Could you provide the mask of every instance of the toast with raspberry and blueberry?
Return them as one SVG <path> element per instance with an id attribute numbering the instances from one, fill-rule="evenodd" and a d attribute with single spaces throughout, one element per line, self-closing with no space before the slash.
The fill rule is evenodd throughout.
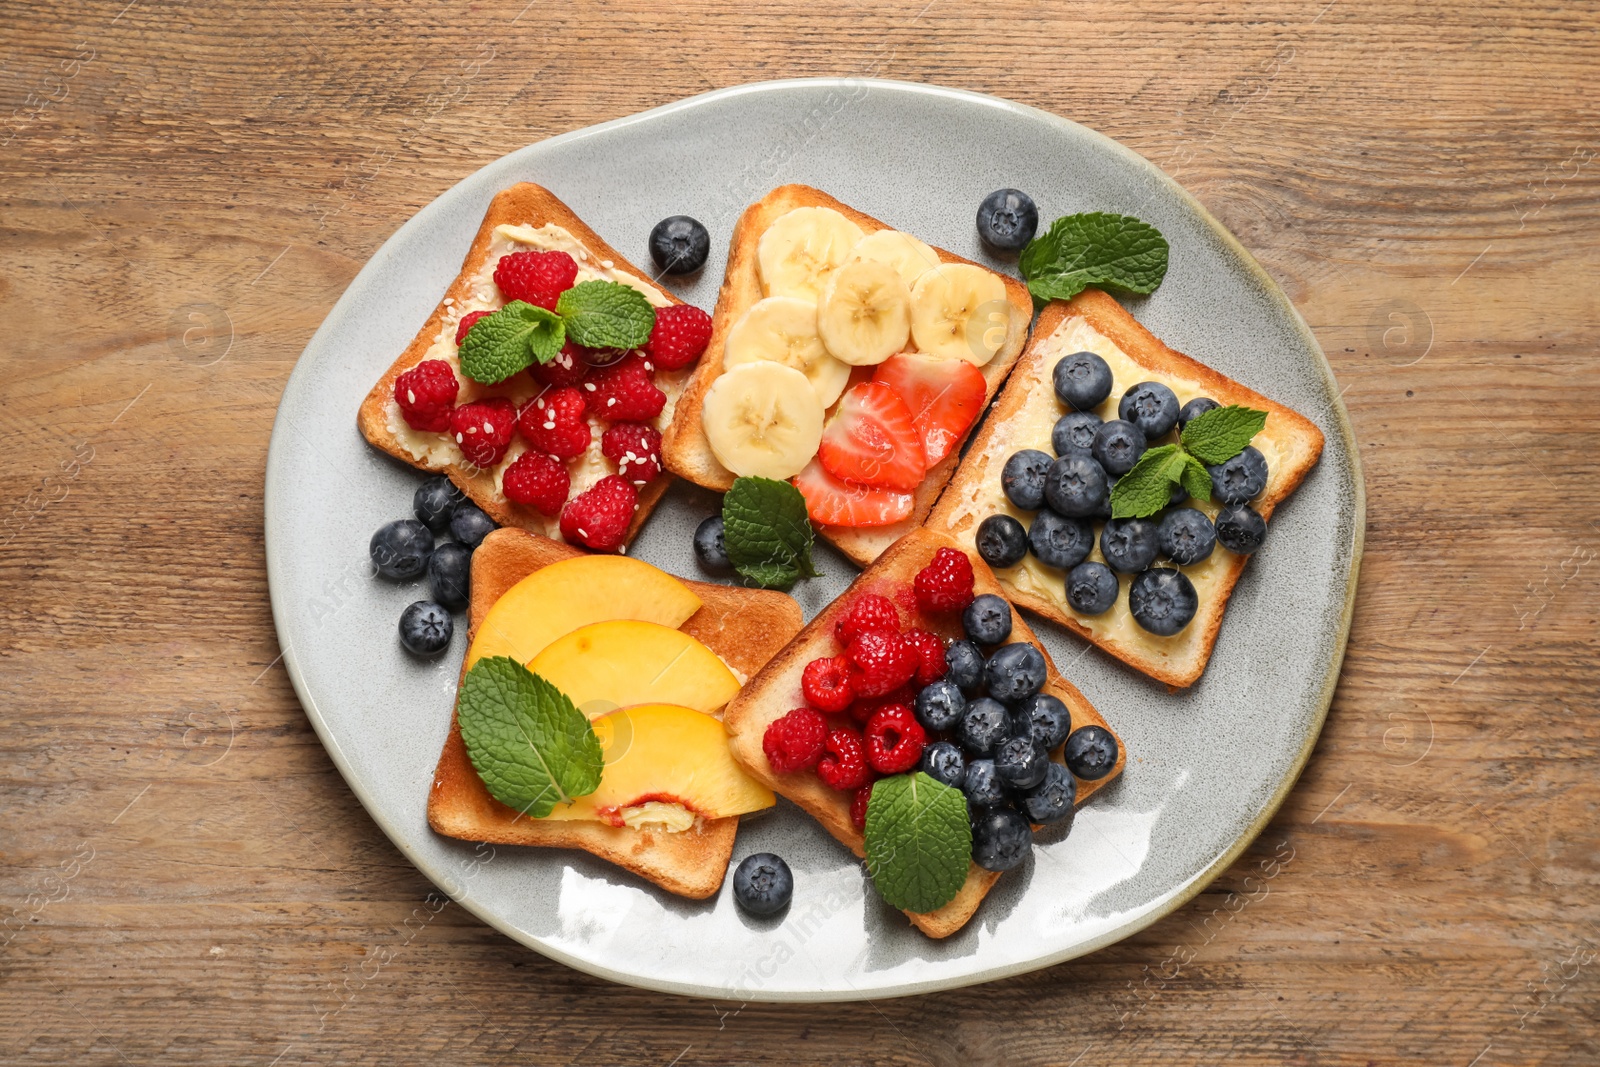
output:
<path id="1" fill-rule="evenodd" d="M 754 777 L 807 811 L 858 857 L 866 856 L 866 802 L 877 777 L 919 770 L 964 791 L 973 816 L 973 860 L 955 897 L 931 911 L 906 913 L 914 926 L 933 938 L 949 937 L 967 923 L 1003 870 L 1021 862 L 1032 842 L 1030 826 L 1058 820 L 1121 774 L 1127 755 L 1104 719 L 1077 688 L 1060 676 L 1026 623 L 999 595 L 1000 586 L 984 562 L 946 536 L 918 529 L 891 546 L 749 681 L 723 712 L 734 757 Z"/>
<path id="2" fill-rule="evenodd" d="M 549 190 L 522 182 L 495 195 L 467 252 L 461 271 L 411 343 L 375 385 L 359 409 L 358 427 L 372 445 L 415 467 L 445 473 L 473 502 L 502 526 L 513 526 L 600 552 L 623 549 L 667 489 L 659 443 L 710 333 L 710 317 L 657 286 L 609 245 Z M 514 299 L 553 311 L 563 291 L 592 280 L 619 282 L 642 293 L 656 316 L 648 342 L 635 351 L 583 348 L 569 339 L 555 357 L 490 386 L 463 374 L 459 348 L 478 322 Z"/>

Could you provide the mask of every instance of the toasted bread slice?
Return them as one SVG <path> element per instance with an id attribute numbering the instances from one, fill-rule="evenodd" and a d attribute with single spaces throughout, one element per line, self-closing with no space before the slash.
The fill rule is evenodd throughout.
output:
<path id="1" fill-rule="evenodd" d="M 811 206 L 833 208 L 852 220 L 867 234 L 892 227 L 854 209 L 821 191 L 805 185 L 784 185 L 747 208 L 733 230 L 726 273 L 713 316 L 713 336 L 678 404 L 678 416 L 664 433 L 662 450 L 665 467 L 676 475 L 716 491 L 727 491 L 735 477 L 713 455 L 700 422 L 704 395 L 722 369 L 723 342 L 729 330 L 763 294 L 757 266 L 757 247 L 760 237 L 776 218 L 795 208 Z M 819 534 L 863 567 L 902 536 L 921 525 L 957 465 L 959 445 L 928 473 L 916 493 L 912 514 L 904 521 L 886 527 L 819 527 Z M 1029 292 L 1019 280 L 994 272 L 1004 282 L 1013 313 L 1006 339 L 991 361 L 980 369 L 987 384 L 986 403 L 993 398 L 1022 352 L 1034 310 Z M 972 262 L 935 246 L 942 263 Z M 863 367 L 852 374 L 851 383 L 870 378 L 874 367 Z"/>
<path id="2" fill-rule="evenodd" d="M 850 796 L 827 787 L 811 770 L 785 775 L 772 770 L 761 745 L 769 724 L 805 702 L 801 687 L 801 673 L 811 660 L 841 652 L 833 628 L 857 594 L 877 592 L 898 603 L 908 616 L 907 626 L 925 628 L 949 640 L 962 636 L 959 617 L 930 615 L 917 610 L 908 593 L 915 576 L 942 546 L 965 548 L 946 536 L 920 529 L 897 541 L 857 578 L 848 591 L 826 608 L 730 702 L 723 715 L 734 756 L 751 774 L 810 813 L 831 834 L 859 857 L 864 856 L 864 839 L 849 818 Z M 971 917 L 1000 874 L 972 865 L 961 889 L 953 900 L 931 913 L 906 913 L 917 928 L 933 938 L 943 938 L 959 930 Z M 1060 676 L 1046 651 L 1047 679 L 1044 689 L 1068 705 L 1074 730 L 1086 725 L 1110 726 L 1077 688 Z M 1080 804 L 1122 773 L 1127 754 L 1119 738 L 1117 762 L 1111 773 L 1097 780 L 1077 780 L 1077 800 Z M 1001 593 L 1001 588 L 986 564 L 967 548 L 973 563 L 976 593 Z M 1011 641 L 1025 641 L 1045 649 L 1014 609 Z M 1060 762 L 1059 749 L 1051 755 Z"/>
<path id="3" fill-rule="evenodd" d="M 1116 418 L 1116 405 L 1128 387 L 1146 380 L 1161 381 L 1174 390 L 1181 404 L 1200 396 L 1269 412 L 1266 425 L 1253 442 L 1269 462 L 1269 481 L 1254 506 L 1264 518 L 1299 485 L 1320 457 L 1324 436 L 1310 420 L 1160 342 L 1109 295 L 1090 288 L 1069 302 L 1053 301 L 1042 311 L 1025 354 L 927 523 L 972 550 L 979 522 L 996 512 L 1012 515 L 1027 525 L 1034 516 L 1012 505 L 1000 488 L 1001 467 L 1012 454 L 1025 447 L 1051 452 L 1051 429 L 1065 410 L 1053 391 L 1052 370 L 1064 355 L 1090 349 L 1108 360 L 1113 373 L 1113 393 L 1097 412 L 1104 418 Z M 1155 636 L 1133 621 L 1127 605 L 1128 576 L 1121 576 L 1118 602 L 1102 616 L 1079 616 L 1065 601 L 1064 574 L 1029 555 L 1022 564 L 996 572 L 1012 602 L 1063 625 L 1129 665 L 1173 687 L 1188 687 L 1200 678 L 1211 654 L 1229 596 L 1248 560 L 1218 545 L 1209 559 L 1184 569 L 1200 595 L 1197 614 L 1187 627 L 1172 637 Z M 1214 517 L 1219 506 L 1189 501 Z M 1102 560 L 1098 545 L 1089 558 Z"/>
<path id="4" fill-rule="evenodd" d="M 540 391 L 540 386 L 523 372 L 496 386 L 484 386 L 460 374 L 455 338 L 459 322 L 467 312 L 498 309 L 504 302 L 492 274 L 501 256 L 513 251 L 552 249 L 567 251 L 579 263 L 579 282 L 600 277 L 635 285 L 658 307 L 683 302 L 648 281 L 650 276 L 630 264 L 550 191 L 532 183 L 519 183 L 494 196 L 457 276 L 415 338 L 371 390 L 359 409 L 358 426 L 364 437 L 380 450 L 421 469 L 445 473 L 471 500 L 502 526 L 519 527 L 562 541 L 557 519 L 506 499 L 500 488 L 503 470 L 527 449 L 519 434 L 500 464 L 489 470 L 470 464 L 446 434 L 417 432 L 406 424 L 393 397 L 396 377 L 427 358 L 449 361 L 461 383 L 458 403 L 498 396 L 510 398 L 519 408 Z M 593 438 L 587 453 L 569 462 L 574 496 L 617 468 L 600 452 L 600 433 L 605 426 L 592 417 Z M 660 429 L 668 425 L 691 371 L 655 372 L 656 385 L 667 394 L 667 402 L 654 424 Z M 625 540 L 630 542 L 671 483 L 664 475 L 640 488 L 638 508 Z M 521 235 L 519 240 L 502 227 Z"/>
<path id="5" fill-rule="evenodd" d="M 581 849 L 616 864 L 673 893 L 696 900 L 715 894 L 722 881 L 730 858 L 738 822 L 737 816 L 704 821 L 695 829 L 672 833 L 573 821 L 546 822 L 526 817 L 493 798 L 472 766 L 453 711 L 450 731 L 438 764 L 428 802 L 428 820 L 433 830 L 448 836 L 491 843 Z M 803 617 L 799 605 L 787 594 L 687 581 L 703 605 L 680 629 L 706 644 L 743 678 L 756 674 L 800 629 Z M 473 554 L 469 616 L 469 638 L 498 598 L 524 577 L 549 564 L 581 554 L 577 549 L 512 528 L 492 531 Z"/>

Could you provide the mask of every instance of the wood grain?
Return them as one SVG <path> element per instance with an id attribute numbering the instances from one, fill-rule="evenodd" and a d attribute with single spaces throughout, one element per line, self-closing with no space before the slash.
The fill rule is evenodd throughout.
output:
<path id="1" fill-rule="evenodd" d="M 1018 3 L 585 0 L 570 5 L 125 2 L 41 3 L 0 8 L 0 301 L 11 342 L 0 357 L 0 439 L 11 458 L 0 569 L 0 855 L 0 1061 L 18 1064 L 606 1063 L 1139 1064 L 1590 1064 L 1600 1060 L 1599 669 L 1600 520 L 1594 395 L 1600 384 L 1600 18 L 1590 5 L 1333 0 Z M 467 172 L 528 142 L 724 85 L 775 77 L 869 74 L 996 92 L 1094 126 L 1166 167 L 1242 238 L 1295 299 L 1332 358 L 1360 441 L 1370 493 L 1367 553 L 1347 664 L 1322 743 L 1286 806 L 1248 854 L 1204 894 L 1136 937 L 1072 964 L 958 993 L 854 1006 L 808 1008 L 695 1002 L 619 988 L 543 960 L 438 899 L 364 813 L 329 762 L 276 662 L 261 550 L 263 461 L 276 402 L 297 354 L 358 268 L 401 222 Z"/>

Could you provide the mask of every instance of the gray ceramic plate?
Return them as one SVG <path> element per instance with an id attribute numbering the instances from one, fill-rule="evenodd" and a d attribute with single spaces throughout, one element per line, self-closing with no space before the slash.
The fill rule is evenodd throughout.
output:
<path id="1" fill-rule="evenodd" d="M 1248 845 L 1287 794 L 1314 745 L 1333 690 L 1347 633 L 1363 529 L 1363 495 L 1354 442 L 1324 354 L 1282 292 L 1224 229 L 1155 166 L 1105 137 L 1055 116 L 988 96 L 886 81 L 817 80 L 764 83 L 706 95 L 532 145 L 484 167 L 415 215 L 371 258 L 308 345 L 286 388 L 274 428 L 266 479 L 267 559 L 274 616 L 287 670 L 316 731 L 369 814 L 420 870 L 480 918 L 532 948 L 587 972 L 654 989 L 742 1000 L 846 1000 L 951 988 L 1041 967 L 1103 947 L 1151 923 L 1198 892 Z M 434 836 L 425 822 L 425 797 L 447 727 L 465 635 L 432 664 L 412 661 L 395 640 L 399 612 L 426 590 L 369 579 L 365 546 L 375 527 L 407 514 L 419 475 L 367 446 L 354 429 L 358 402 L 423 322 L 455 273 L 493 193 L 522 179 L 549 186 L 624 255 L 647 264 L 646 235 L 661 216 L 690 213 L 711 227 L 714 254 L 699 278 L 673 287 L 687 301 L 712 307 L 731 225 L 741 207 L 782 182 L 806 182 L 923 239 L 983 261 L 972 218 L 983 195 L 1003 185 L 1029 190 L 1046 218 L 1089 209 L 1133 213 L 1159 227 L 1172 244 L 1171 268 L 1163 287 L 1132 309 L 1163 340 L 1313 418 L 1328 436 L 1321 464 L 1274 518 L 1271 540 L 1239 582 L 1207 675 L 1193 690 L 1172 694 L 1061 630 L 1037 624 L 1057 663 L 1117 727 L 1131 754 L 1123 780 L 1085 805 L 1069 832 L 1037 847 L 1033 861 L 1004 877 L 966 929 L 945 941 L 928 941 L 874 895 L 854 859 L 798 810 L 785 804 L 742 827 L 734 858 L 769 849 L 786 857 L 797 875 L 796 899 L 784 920 L 754 922 L 735 908 L 728 883 L 712 901 L 683 902 L 585 854 L 479 846 Z M 697 576 L 689 535 L 715 498 L 680 485 L 650 520 L 636 554 L 679 575 Z M 823 548 L 823 575 L 796 592 L 809 616 L 839 593 L 855 572 Z"/>

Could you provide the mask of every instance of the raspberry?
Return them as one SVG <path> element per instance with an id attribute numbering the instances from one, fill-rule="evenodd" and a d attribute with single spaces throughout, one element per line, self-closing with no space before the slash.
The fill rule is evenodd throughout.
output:
<path id="1" fill-rule="evenodd" d="M 847 728 L 835 728 L 826 735 L 823 745 L 823 752 L 816 766 L 817 774 L 826 785 L 840 791 L 850 791 L 860 788 L 870 780 L 870 769 L 866 759 L 861 735 L 855 731 Z"/>
<path id="2" fill-rule="evenodd" d="M 580 357 L 576 346 L 569 340 L 549 363 L 533 363 L 528 370 L 535 381 L 544 386 L 557 388 L 576 385 L 583 381 L 590 367 Z"/>
<path id="3" fill-rule="evenodd" d="M 848 645 L 853 638 L 862 633 L 876 631 L 898 633 L 900 629 L 900 615 L 894 604 L 887 598 L 877 594 L 864 594 L 855 598 L 835 625 L 835 633 L 841 645 Z"/>
<path id="4" fill-rule="evenodd" d="M 867 698 L 880 697 L 910 681 L 917 669 L 919 661 L 915 648 L 899 634 L 880 631 L 859 634 L 851 640 L 846 652 L 851 665 L 851 684 L 857 696 Z"/>
<path id="5" fill-rule="evenodd" d="M 771 723 L 764 734 L 763 749 L 772 768 L 779 773 L 790 773 L 814 766 L 822 754 L 827 727 L 822 715 L 810 708 L 797 708 Z"/>
<path id="6" fill-rule="evenodd" d="M 705 311 L 691 305 L 683 304 L 656 309 L 655 322 L 650 335 L 643 348 L 655 365 L 664 370 L 678 370 L 694 362 L 703 353 L 709 342 L 712 331 L 712 319 Z"/>
<path id="7" fill-rule="evenodd" d="M 950 612 L 964 610 L 974 600 L 974 574 L 970 560 L 964 552 L 952 548 L 944 547 L 937 550 L 931 562 L 916 574 L 914 585 L 916 599 L 921 609 L 932 612 Z"/>
<path id="8" fill-rule="evenodd" d="M 926 742 L 925 731 L 914 715 L 911 708 L 903 704 L 883 706 L 871 719 L 865 727 L 865 746 L 868 763 L 876 772 L 887 775 L 900 773 L 912 769 L 919 761 Z"/>
<path id="9" fill-rule="evenodd" d="M 864 831 L 866 820 L 867 809 L 872 793 L 872 783 L 870 782 L 856 790 L 852 797 L 850 808 L 850 820 L 857 830 Z"/>
<path id="10" fill-rule="evenodd" d="M 638 423 L 619 422 L 607 428 L 602 435 L 601 444 L 602 453 L 618 466 L 618 474 L 636 485 L 644 485 L 659 475 L 662 469 L 660 454 L 661 434 L 652 427 Z"/>
<path id="11" fill-rule="evenodd" d="M 470 312 L 461 317 L 455 339 L 458 347 L 462 344 L 473 326 L 480 320 L 493 313 L 487 310 Z"/>
<path id="12" fill-rule="evenodd" d="M 808 703 L 826 712 L 842 712 L 848 708 L 855 696 L 849 677 L 849 662 L 843 657 L 825 657 L 814 660 L 807 664 L 802 673 L 802 691 Z"/>
<path id="13" fill-rule="evenodd" d="M 505 496 L 513 502 L 533 507 L 547 516 L 555 516 L 567 500 L 570 489 L 570 474 L 565 464 L 555 457 L 536 451 L 529 451 L 522 454 L 508 466 L 503 475 L 502 490 Z"/>
<path id="14" fill-rule="evenodd" d="M 425 360 L 396 377 L 394 389 L 395 399 L 407 424 L 416 430 L 439 432 L 449 429 L 451 412 L 455 404 L 459 383 L 450 364 L 443 360 Z"/>
<path id="15" fill-rule="evenodd" d="M 599 551 L 613 551 L 621 545 L 631 522 L 637 503 L 637 489 L 620 476 L 612 475 L 600 479 L 594 486 L 570 500 L 560 514 L 560 532 L 569 543 L 578 543 Z"/>
<path id="16" fill-rule="evenodd" d="M 926 686 L 943 677 L 948 671 L 943 642 L 935 635 L 927 631 L 914 629 L 904 635 L 906 639 L 913 647 L 918 655 L 919 661 L 915 677 L 918 687 Z"/>
<path id="17" fill-rule="evenodd" d="M 848 710 L 851 717 L 857 722 L 865 724 L 881 709 L 892 704 L 914 705 L 918 691 L 909 685 L 903 685 L 878 698 L 858 700 L 852 704 Z"/>
<path id="18" fill-rule="evenodd" d="M 636 356 L 630 356 L 615 365 L 597 370 L 584 385 L 590 410 L 601 418 L 610 421 L 640 422 L 654 419 L 664 408 L 665 394 L 655 386 L 648 363 Z"/>
<path id="19" fill-rule="evenodd" d="M 560 251 L 526 251 L 507 254 L 500 259 L 494 271 L 494 279 L 507 301 L 520 300 L 554 311 L 559 295 L 574 286 L 578 270 L 577 264 L 568 253 Z"/>
<path id="20" fill-rule="evenodd" d="M 454 409 L 450 416 L 449 431 L 466 458 L 472 464 L 481 468 L 491 468 L 499 463 L 506 453 L 516 426 L 516 410 L 511 401 L 502 397 L 492 397 L 463 405 Z"/>
<path id="21" fill-rule="evenodd" d="M 564 459 L 574 458 L 584 453 L 590 445 L 592 433 L 586 414 L 586 405 L 583 394 L 577 388 L 565 387 L 544 392 L 523 408 L 518 418 L 518 426 L 522 434 L 534 449 Z"/>

